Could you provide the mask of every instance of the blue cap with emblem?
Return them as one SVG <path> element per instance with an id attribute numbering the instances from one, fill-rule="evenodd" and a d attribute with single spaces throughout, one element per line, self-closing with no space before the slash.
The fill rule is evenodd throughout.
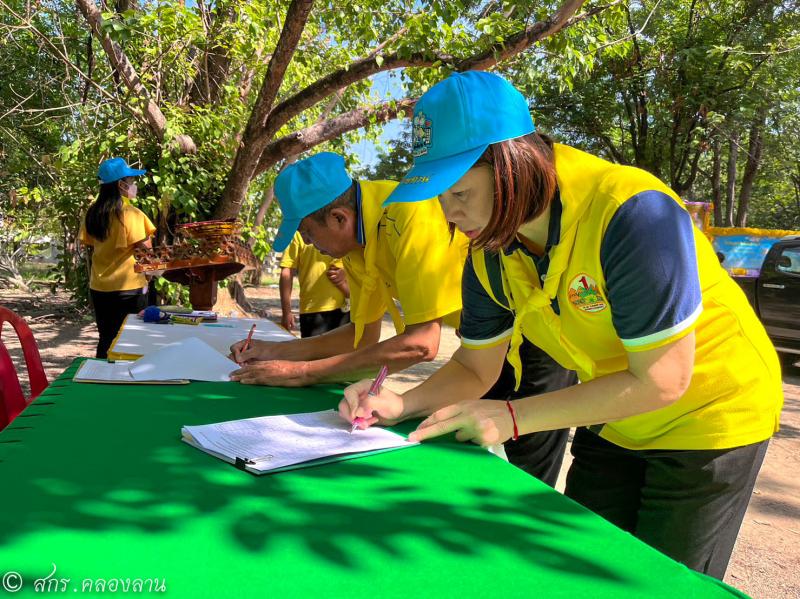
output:
<path id="1" fill-rule="evenodd" d="M 119 157 L 109 159 L 105 160 L 99 165 L 98 172 L 98 177 L 103 184 L 111 183 L 127 177 L 132 177 L 141 176 L 148 171 L 141 169 L 134 169 L 129 166 L 123 158 Z"/>
<path id="2" fill-rule="evenodd" d="M 418 201 L 436 196 L 445 191 L 460 179 L 475 163 L 490 145 L 532 133 L 535 129 L 525 98 L 505 79 L 495 74 L 479 71 L 470 71 L 454 74 L 435 85 L 422 96 L 416 105 L 412 125 L 412 149 L 414 165 L 385 203 Z"/>
<path id="3" fill-rule="evenodd" d="M 275 196 L 281 208 L 283 218 L 273 245 L 273 250 L 280 252 L 285 250 L 291 242 L 303 218 L 329 204 L 348 189 L 353 182 L 346 170 L 344 158 L 332 152 L 322 152 L 288 166 L 280 172 L 274 183 Z"/>

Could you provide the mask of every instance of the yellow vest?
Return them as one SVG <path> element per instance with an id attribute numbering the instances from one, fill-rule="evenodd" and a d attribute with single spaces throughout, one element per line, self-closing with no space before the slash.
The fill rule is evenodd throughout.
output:
<path id="1" fill-rule="evenodd" d="M 381 318 L 388 309 L 396 330 L 400 335 L 406 326 L 442 318 L 445 323 L 455 327 L 459 324 L 461 305 L 461 277 L 468 247 L 468 239 L 458 231 L 451 237 L 447 223 L 437 199 L 430 199 L 419 202 L 391 204 L 384 209 L 383 203 L 398 183 L 390 181 L 359 182 L 361 194 L 361 218 L 364 226 L 365 246 L 347 254 L 343 260 L 351 292 L 351 319 L 356 328 L 354 346 L 360 341 L 365 325 Z M 399 300 L 403 311 L 402 316 L 393 302 L 395 297 Z"/>
<path id="2" fill-rule="evenodd" d="M 677 195 L 656 177 L 640 169 L 615 165 L 575 149 L 557 144 L 554 152 L 562 209 L 560 242 L 551 249 L 549 267 L 543 285 L 532 259 L 519 250 L 507 255 L 500 251 L 503 288 L 515 316 L 509 360 L 514 367 L 519 385 L 521 367 L 518 349 L 524 335 L 566 368 L 576 370 L 582 382 L 628 369 L 627 351 L 645 351 L 668 344 L 695 330 L 696 344 L 693 377 L 686 393 L 671 406 L 603 425 L 600 435 L 613 443 L 631 449 L 723 449 L 754 443 L 769 438 L 777 429 L 783 399 L 780 367 L 774 348 L 741 289 L 721 267 L 707 238 L 696 227 L 694 231 L 703 309 L 693 326 L 666 338 L 626 350 L 614 329 L 599 252 L 608 224 L 621 204 L 642 191 L 653 190 L 667 194 L 683 207 Z M 499 303 L 491 291 L 483 250 L 473 251 L 474 268 L 484 289 Z M 577 297 L 576 288 L 587 281 L 595 282 L 587 296 Z M 554 297 L 558 301 L 560 316 L 550 305 Z"/>

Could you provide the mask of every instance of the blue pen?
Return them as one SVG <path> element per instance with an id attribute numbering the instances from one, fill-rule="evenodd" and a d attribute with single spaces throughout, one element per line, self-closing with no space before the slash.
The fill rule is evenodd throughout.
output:
<path id="1" fill-rule="evenodd" d="M 201 327 L 202 326 L 211 327 L 234 328 L 234 325 L 224 324 L 206 323 L 202 323 Z"/>

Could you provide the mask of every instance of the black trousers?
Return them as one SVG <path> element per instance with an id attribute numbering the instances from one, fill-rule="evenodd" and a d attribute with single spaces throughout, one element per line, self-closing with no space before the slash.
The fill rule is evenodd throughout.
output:
<path id="1" fill-rule="evenodd" d="M 96 358 L 105 359 L 111 344 L 128 314 L 137 313 L 146 307 L 146 294 L 140 289 L 108 292 L 92 290 L 90 292 L 99 333 L 99 339 L 96 352 Z"/>
<path id="2" fill-rule="evenodd" d="M 337 309 L 328 311 L 300 314 L 300 330 L 302 338 L 316 336 L 337 328 L 350 322 L 350 312 L 344 312 L 340 309 Z"/>
<path id="3" fill-rule="evenodd" d="M 523 371 L 519 390 L 514 391 L 515 379 L 513 367 L 506 361 L 495 385 L 483 396 L 487 399 L 515 399 L 563 389 L 577 383 L 577 376 L 575 372 L 563 368 L 542 350 L 525 339 L 520 348 L 520 355 Z M 516 441 L 507 441 L 504 446 L 509 462 L 522 469 L 554 488 L 562 463 L 570 429 L 561 429 L 523 435 Z"/>
<path id="4" fill-rule="evenodd" d="M 617 446 L 585 428 L 578 428 L 574 437 L 571 451 L 574 459 L 568 474 L 565 494 L 660 551 L 693 569 L 719 579 L 723 579 L 756 479 L 767 449 L 768 441 L 731 449 L 717 450 L 630 450 Z"/>

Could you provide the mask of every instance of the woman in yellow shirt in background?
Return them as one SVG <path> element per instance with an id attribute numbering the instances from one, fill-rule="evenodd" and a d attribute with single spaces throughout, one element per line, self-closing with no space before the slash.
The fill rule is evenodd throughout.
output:
<path id="1" fill-rule="evenodd" d="M 149 247 L 151 237 L 156 229 L 148 217 L 140 210 L 128 203 L 137 193 L 135 177 L 145 174 L 145 170 L 130 168 L 123 158 L 112 158 L 101 163 L 97 174 L 101 184 L 97 199 L 89 207 L 79 236 L 81 243 L 92 248 L 90 291 L 99 333 L 96 358 L 106 358 L 108 350 L 126 316 L 138 312 L 146 307 L 147 280 L 143 274 L 134 272 L 133 252 L 136 247 Z"/>

